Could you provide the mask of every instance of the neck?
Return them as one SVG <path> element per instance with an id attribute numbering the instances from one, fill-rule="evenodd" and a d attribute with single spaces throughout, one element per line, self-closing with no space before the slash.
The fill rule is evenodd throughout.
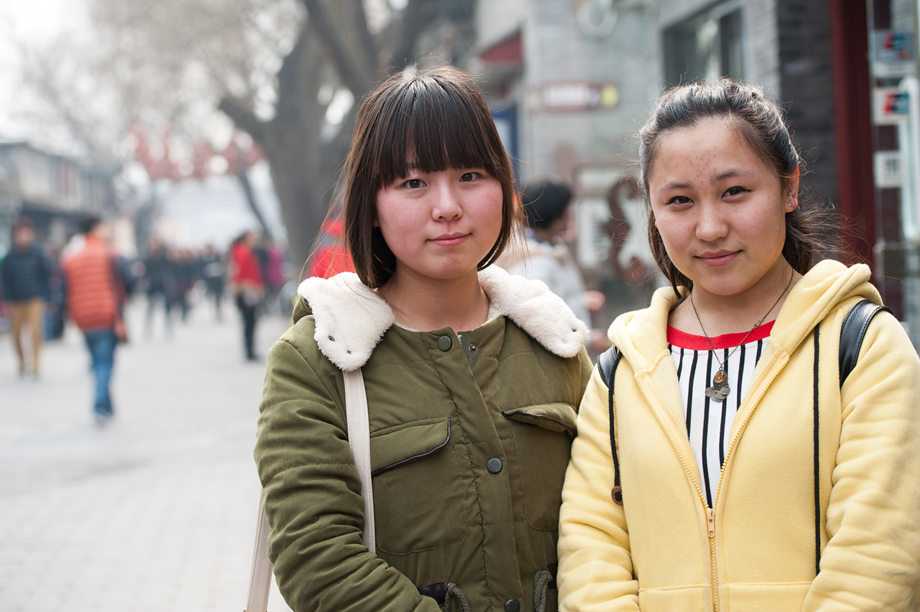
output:
<path id="1" fill-rule="evenodd" d="M 454 279 L 437 280 L 417 278 L 410 273 L 397 271 L 390 280 L 377 291 L 392 308 L 397 321 L 401 324 L 412 329 L 427 331 L 449 327 L 456 331 L 472 330 L 483 324 L 488 319 L 489 299 L 479 284 L 477 272 Z"/>
<path id="2" fill-rule="evenodd" d="M 731 333 L 746 333 L 759 324 L 763 324 L 775 319 L 795 281 L 801 277 L 783 259 L 781 264 L 774 267 L 754 286 L 745 291 L 732 295 L 721 295 L 709 292 L 699 287 L 694 287 L 692 294 L 692 302 L 686 298 L 672 313 L 671 325 L 689 333 L 700 335 L 706 335 L 713 337 Z M 699 315 L 699 321 L 693 310 L 694 305 Z"/>

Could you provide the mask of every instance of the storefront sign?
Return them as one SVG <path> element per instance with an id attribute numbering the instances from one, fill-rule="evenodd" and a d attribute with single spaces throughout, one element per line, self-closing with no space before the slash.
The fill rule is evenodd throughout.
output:
<path id="1" fill-rule="evenodd" d="M 915 64 L 915 37 L 913 33 L 884 30 L 872 32 L 872 47 L 875 77 L 882 78 L 900 77 L 913 73 Z"/>
<path id="2" fill-rule="evenodd" d="M 557 82 L 547 83 L 533 91 L 531 97 L 531 108 L 536 111 L 557 112 L 578 112 L 610 109 L 616 106 L 619 100 L 619 91 L 613 83 L 571 82 Z"/>
<path id="3" fill-rule="evenodd" d="M 910 110 L 910 106 L 909 93 L 895 88 L 875 88 L 873 96 L 874 123 L 880 125 L 888 125 L 897 124 L 907 120 Z"/>
<path id="4" fill-rule="evenodd" d="M 874 155 L 874 163 L 875 185 L 879 188 L 898 188 L 903 186 L 906 178 L 905 171 L 905 163 L 904 154 L 900 151 L 877 151 Z"/>

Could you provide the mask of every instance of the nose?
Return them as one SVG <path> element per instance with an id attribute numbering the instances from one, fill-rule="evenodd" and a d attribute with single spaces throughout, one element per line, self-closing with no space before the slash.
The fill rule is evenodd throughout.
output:
<path id="1" fill-rule="evenodd" d="M 707 242 L 711 242 L 724 237 L 728 231 L 728 225 L 725 218 L 724 212 L 720 203 L 704 203 L 699 208 L 699 214 L 696 225 L 696 235 L 699 239 Z"/>
<path id="2" fill-rule="evenodd" d="M 443 221 L 448 221 L 457 219 L 462 216 L 462 209 L 459 199 L 459 195 L 450 183 L 439 182 L 433 192 L 432 214 L 435 219 Z"/>

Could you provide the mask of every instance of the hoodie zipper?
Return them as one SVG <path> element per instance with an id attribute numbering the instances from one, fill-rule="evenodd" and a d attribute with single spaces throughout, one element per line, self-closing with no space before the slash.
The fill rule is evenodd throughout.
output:
<path id="1" fill-rule="evenodd" d="M 778 369 L 771 377 L 767 383 L 763 385 L 755 400 L 752 404 L 752 408 L 746 412 L 742 420 L 725 456 L 725 460 L 721 469 L 714 504 L 719 500 L 724 478 L 725 468 L 729 461 L 745 428 L 752 417 L 755 408 L 761 401 L 766 391 L 780 374 Z M 707 506 L 707 527 L 710 550 L 711 577 L 713 602 L 715 612 L 720 612 L 720 603 L 718 587 L 715 539 L 715 509 Z"/>
<path id="2" fill-rule="evenodd" d="M 710 556 L 710 568 L 711 584 L 714 612 L 720 612 L 716 566 L 715 531 L 715 516 L 714 509 L 710 507 L 706 501 L 700 485 L 697 480 L 691 477 L 691 481 L 701 504 L 705 508 Z M 683 453 L 679 450 L 679 446 L 657 411 L 653 409 L 652 414 L 664 432 L 669 442 L 676 452 L 679 460 L 686 473 L 691 474 L 693 473 Z M 653 405 L 649 396 L 642 384 L 637 384 L 639 390 L 649 406 Z M 721 475 L 719 485 L 721 487 Z"/>

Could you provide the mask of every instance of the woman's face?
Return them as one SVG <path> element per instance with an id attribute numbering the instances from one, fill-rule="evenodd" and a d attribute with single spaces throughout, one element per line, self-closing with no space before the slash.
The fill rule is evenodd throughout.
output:
<path id="1" fill-rule="evenodd" d="M 672 129 L 660 135 L 648 180 L 651 209 L 668 256 L 680 272 L 693 281 L 695 294 L 704 293 L 719 296 L 738 296 L 747 292 L 772 291 L 771 274 L 787 265 L 782 255 L 785 238 L 785 215 L 797 206 L 798 178 L 790 179 L 786 186 L 774 170 L 754 152 L 732 120 L 726 117 L 704 118 L 690 126 Z"/>
<path id="2" fill-rule="evenodd" d="M 424 172 L 410 166 L 407 175 L 380 189 L 377 195 L 375 223 L 396 259 L 395 277 L 402 275 L 414 275 L 419 278 L 445 280 L 476 272 L 477 266 L 496 242 L 501 232 L 503 194 L 500 182 L 482 169 L 469 168 Z"/>

